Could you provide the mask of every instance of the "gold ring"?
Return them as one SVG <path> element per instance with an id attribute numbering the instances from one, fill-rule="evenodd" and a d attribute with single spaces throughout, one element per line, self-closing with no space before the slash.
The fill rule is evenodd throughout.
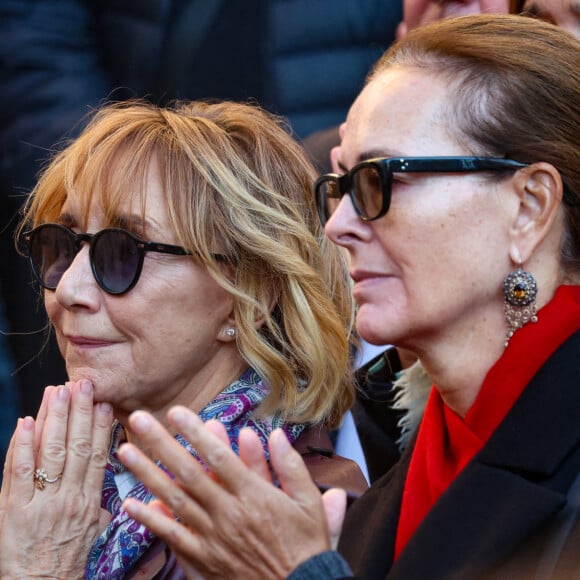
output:
<path id="1" fill-rule="evenodd" d="M 61 479 L 62 473 L 53 478 L 49 478 L 44 468 L 40 468 L 35 470 L 34 477 L 33 475 L 36 488 L 40 490 L 44 490 L 47 483 L 51 484 L 55 483 Z"/>

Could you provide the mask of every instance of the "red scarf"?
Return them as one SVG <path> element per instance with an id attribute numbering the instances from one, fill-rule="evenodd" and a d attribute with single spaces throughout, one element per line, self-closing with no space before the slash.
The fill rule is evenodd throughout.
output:
<path id="1" fill-rule="evenodd" d="M 537 323 L 529 323 L 515 333 L 504 353 L 489 371 L 473 404 L 463 419 L 446 406 L 437 390 L 432 389 L 420 427 L 405 483 L 395 546 L 395 559 L 399 556 L 409 539 L 433 505 L 467 464 L 481 449 L 505 417 L 532 378 L 564 341 L 580 328 L 580 286 L 561 286 L 547 305 L 539 311 Z"/>

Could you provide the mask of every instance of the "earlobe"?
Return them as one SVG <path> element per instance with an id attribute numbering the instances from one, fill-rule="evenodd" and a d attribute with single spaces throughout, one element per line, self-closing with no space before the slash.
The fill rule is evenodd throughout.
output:
<path id="1" fill-rule="evenodd" d="M 555 167 L 548 163 L 540 162 L 531 165 L 521 170 L 514 176 L 513 183 L 520 200 L 518 211 L 512 226 L 511 235 L 512 242 L 510 252 L 511 257 L 514 263 L 525 263 L 534 252 L 536 248 L 546 237 L 557 215 L 562 201 L 563 187 L 561 176 Z"/>
<path id="2" fill-rule="evenodd" d="M 238 329 L 235 316 L 234 309 L 233 300 L 232 302 L 231 309 L 225 318 L 223 319 L 218 331 L 217 339 L 221 342 L 226 343 L 236 342 L 238 334 Z"/>
<path id="3" fill-rule="evenodd" d="M 219 332 L 219 341 L 228 343 L 231 342 L 235 342 L 237 337 L 237 331 L 234 320 L 230 320 L 223 326 L 221 328 Z"/>

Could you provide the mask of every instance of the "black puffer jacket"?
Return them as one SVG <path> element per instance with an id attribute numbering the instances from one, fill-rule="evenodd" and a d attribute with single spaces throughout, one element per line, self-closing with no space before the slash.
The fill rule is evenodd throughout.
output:
<path id="1" fill-rule="evenodd" d="M 132 96 L 147 97 L 159 103 L 175 97 L 253 99 L 269 109 L 287 117 L 299 137 L 342 121 L 371 64 L 391 41 L 401 14 L 401 0 L 181 0 L 0 0 L 0 242 L 0 284 L 3 288 L 6 314 L 13 332 L 25 333 L 9 337 L 14 351 L 24 414 L 35 414 L 44 384 L 60 384 L 65 378 L 64 368 L 52 339 L 46 352 L 38 358 L 44 342 L 42 308 L 37 307 L 38 297 L 30 288 L 30 270 L 26 262 L 16 255 L 11 238 L 13 227 L 6 227 L 32 185 L 49 149 L 62 138 L 77 135 L 89 110 L 108 98 L 119 100 Z M 193 29 L 218 6 L 202 39 L 195 46 Z M 196 48 L 189 56 L 179 40 Z"/>
<path id="2" fill-rule="evenodd" d="M 222 0 L 189 61 L 177 66 L 184 53 L 183 49 L 171 50 L 171 44 L 187 16 L 188 7 L 195 2 L 205 14 L 216 0 L 61 0 L 57 2 L 2 0 L 0 7 L 0 61 L 2 91 L 0 95 L 0 177 L 3 184 L 31 185 L 30 166 L 20 165 L 40 153 L 35 147 L 47 148 L 78 123 L 88 110 L 107 97 L 147 96 L 157 101 L 173 97 L 255 99 L 267 108 L 288 117 L 296 133 L 302 137 L 319 129 L 341 123 L 369 68 L 393 39 L 395 27 L 401 17 L 400 1 L 391 0 Z M 190 27 L 199 26 L 200 19 L 194 13 Z M 11 173 L 20 166 L 16 181 Z"/>

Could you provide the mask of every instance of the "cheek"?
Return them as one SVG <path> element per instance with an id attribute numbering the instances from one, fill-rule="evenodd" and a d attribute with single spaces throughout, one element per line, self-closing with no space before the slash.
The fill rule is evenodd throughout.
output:
<path id="1" fill-rule="evenodd" d="M 53 326 L 58 330 L 60 318 L 62 312 L 62 308 L 56 299 L 56 295 L 54 291 L 50 291 L 44 290 L 44 305 L 49 319 Z"/>
<path id="2" fill-rule="evenodd" d="M 215 335 L 232 310 L 232 297 L 216 283 L 206 271 L 184 267 L 166 270 L 163 279 L 153 278 L 143 281 L 149 283 L 142 285 L 141 308 L 146 310 L 150 328 L 154 328 L 158 336 L 174 342 L 177 334 L 180 340 L 190 343 L 197 341 L 195 337 L 203 331 Z M 137 314 L 138 308 L 133 308 L 133 314 Z"/>
<path id="3" fill-rule="evenodd" d="M 438 182 L 434 180 L 421 188 L 417 188 L 393 200 L 392 228 L 403 241 L 403 245 L 418 257 L 439 254 L 439 259 L 444 259 L 447 252 L 458 250 L 463 246 L 479 245 L 483 242 L 481 238 L 490 234 L 487 230 L 494 222 L 493 210 L 489 203 L 489 191 L 481 191 L 478 185 L 468 181 L 462 189 L 460 181 Z M 387 242 L 390 234 L 386 230 L 384 238 Z"/>
<path id="4" fill-rule="evenodd" d="M 389 217 L 393 221 L 378 232 L 384 254 L 393 262 L 402 284 L 398 291 L 415 298 L 420 302 L 434 289 L 443 286 L 451 289 L 455 286 L 465 287 L 473 277 L 477 278 L 477 270 L 486 269 L 491 261 L 497 260 L 506 247 L 504 238 L 498 235 L 494 219 L 489 210 L 488 204 L 482 204 L 479 196 L 469 196 L 468 192 L 456 191 L 450 193 L 449 199 L 456 200 L 464 195 L 463 203 L 444 203 L 445 197 L 441 197 L 438 203 L 412 204 L 407 200 L 399 205 Z"/>

